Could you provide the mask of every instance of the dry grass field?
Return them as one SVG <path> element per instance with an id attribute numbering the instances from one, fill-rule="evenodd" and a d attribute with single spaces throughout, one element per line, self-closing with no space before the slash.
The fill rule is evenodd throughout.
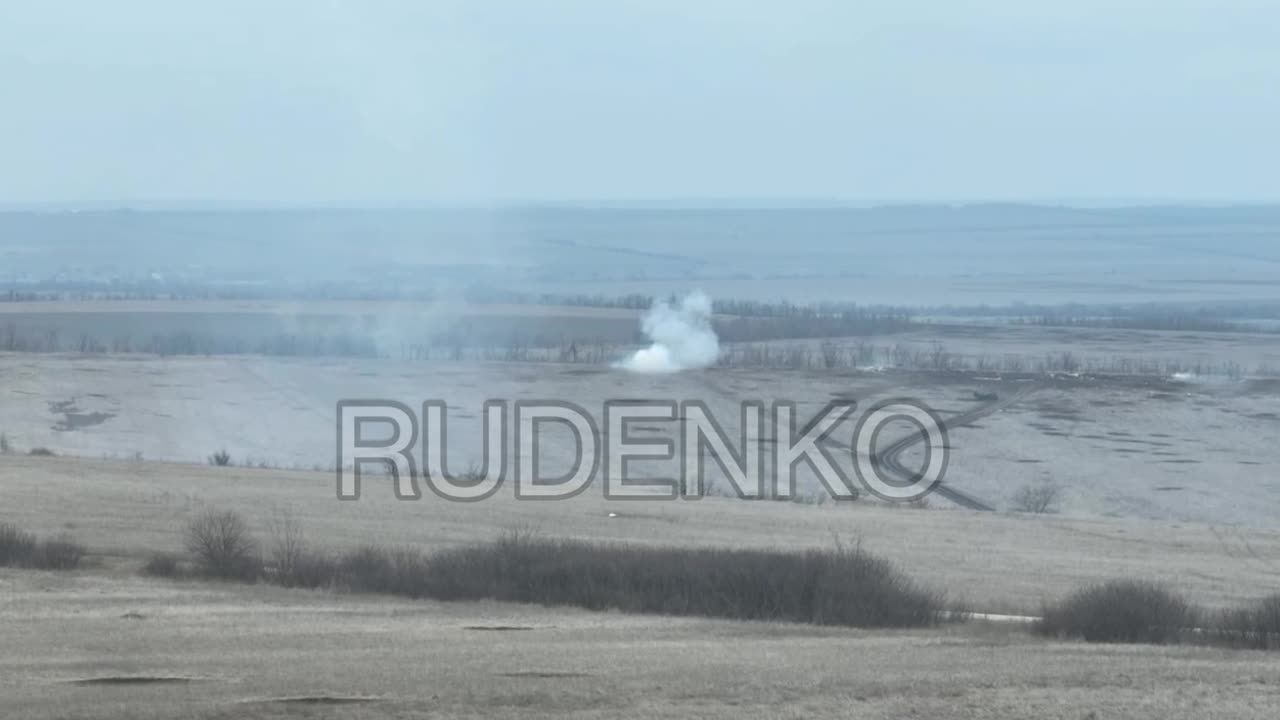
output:
<path id="1" fill-rule="evenodd" d="M 1231 607 L 1274 591 L 1280 571 L 1280 486 L 1267 472 L 1280 458 L 1268 432 L 1280 410 L 1280 388 L 1270 379 L 1044 376 L 890 370 L 833 371 L 725 368 L 646 377 L 583 364 L 17 353 L 0 355 L 0 426 L 11 452 L 0 455 L 0 520 L 47 537 L 72 536 L 89 549 L 79 571 L 0 570 L 0 716 L 29 718 L 540 717 L 643 717 L 1271 718 L 1280 700 L 1280 657 L 1274 653 L 1185 646 L 1090 645 L 1035 637 L 1019 622 L 984 620 L 920 630 L 871 630 L 645 615 L 499 603 L 418 601 L 350 593 L 143 577 L 139 570 L 154 553 L 182 552 L 187 523 L 207 509 L 235 510 L 263 540 L 282 513 L 299 523 L 309 544 L 337 551 L 371 543 L 435 551 L 485 541 L 514 528 L 555 537 L 644 544 L 797 551 L 852 543 L 890 560 L 926 588 L 979 613 L 1026 615 L 1088 583 L 1126 577 L 1163 582 L 1210 608 Z M 338 502 L 333 466 L 334 405 L 343 398 L 447 401 L 451 461 L 461 467 L 478 457 L 480 404 L 486 399 L 571 399 L 596 413 L 606 399 L 703 400 L 736 433 L 741 400 L 792 400 L 807 414 L 838 398 L 866 405 L 890 397 L 917 397 L 949 419 L 970 415 L 990 392 L 1002 399 L 992 414 L 951 429 L 947 484 L 996 508 L 995 513 L 964 510 L 935 495 L 925 508 L 894 507 L 864 499 L 853 503 L 748 502 L 719 496 L 689 501 L 607 501 L 598 487 L 564 502 L 520 502 L 508 487 L 486 502 L 396 501 L 386 478 L 369 477 L 359 502 Z M 1081 346 L 1097 358 L 1151 346 L 1172 359 L 1198 343 L 1163 335 L 1165 346 L 1140 333 L 1024 328 L 943 337 L 962 353 L 1034 353 Z M 1045 481 L 1062 489 L 1053 514 L 1013 513 L 1018 489 Z M 1232 362 L 1271 362 L 1266 338 L 1221 336 Z M 571 460 L 572 446 L 553 437 L 542 457 L 554 469 Z M 634 313 L 589 310 L 599 322 L 631 327 Z M 678 424 L 657 422 L 640 429 L 649 437 L 675 437 Z M 192 303 L 187 316 L 218 318 L 227 306 Z M 669 477 L 672 468 L 638 462 L 637 477 Z M 249 304 L 239 310 L 277 321 L 281 307 Z M 230 467 L 208 466 L 206 456 L 226 448 Z M 920 333 L 899 339 L 926 349 L 935 339 Z M 355 303 L 334 312 L 354 319 L 367 309 Z M 903 454 L 907 466 L 923 459 L 918 446 Z"/>
<path id="2" fill-rule="evenodd" d="M 874 631 L 602 613 L 491 603 L 445 603 L 216 583 L 145 579 L 136 574 L 145 557 L 156 550 L 180 550 L 185 523 L 205 506 L 237 509 L 262 533 L 278 508 L 289 508 L 314 543 L 340 548 L 371 542 L 438 548 L 491 537 L 506 527 L 532 527 L 556 535 L 650 543 L 800 549 L 852 538 L 895 560 L 912 576 L 977 609 L 1026 612 L 1090 579 L 1138 576 L 1167 581 L 1212 605 L 1258 596 L 1274 588 L 1280 533 L 1138 520 L 1088 519 L 895 509 L 871 505 L 815 506 L 709 498 L 696 503 L 608 502 L 591 492 L 567 503 L 520 503 L 503 494 L 486 503 L 399 502 L 371 489 L 358 503 L 338 503 L 328 473 L 17 456 L 0 457 L 1 519 L 45 534 L 70 533 L 91 548 L 84 569 L 70 574 L 1 569 L 0 715 L 25 718 L 524 717 L 849 717 L 1075 718 L 1096 717 L 1269 717 L 1280 697 L 1280 657 L 1267 653 L 1184 647 L 1098 646 L 1035 639 L 1016 624 L 979 622 L 931 630 Z"/>
<path id="3" fill-rule="evenodd" d="M 182 550 L 182 532 L 191 518 L 207 507 L 238 510 L 264 535 L 275 512 L 289 511 L 299 521 L 311 542 L 338 549 L 369 543 L 438 548 L 491 539 L 504 529 L 523 528 L 555 536 L 701 546 L 800 549 L 852 541 L 898 562 L 913 576 L 977 611 L 1035 613 L 1042 603 L 1090 581 L 1122 577 L 1142 577 L 1176 584 L 1198 600 L 1217 606 L 1256 597 L 1274 589 L 1280 554 L 1280 532 L 1267 528 L 1225 527 L 1200 523 L 892 508 L 869 503 L 808 505 L 708 497 L 697 501 L 609 501 L 593 490 L 565 502 L 517 502 L 508 489 L 481 503 L 451 503 L 427 494 L 419 501 L 399 501 L 373 478 L 358 502 L 338 502 L 332 473 L 40 457 L 0 456 L 0 484 L 5 494 L 0 519 L 44 535 L 73 534 L 106 569 L 132 571 L 152 552 Z"/>
<path id="4" fill-rule="evenodd" d="M 942 630 L 879 632 L 768 624 L 600 614 L 574 610 L 481 603 L 412 602 L 246 586 L 175 583 L 91 574 L 57 575 L 0 571 L 0 617 L 6 638 L 0 649 L 0 715 L 31 720 L 82 718 L 133 720 L 160 718 L 406 718 L 410 717 L 583 718 L 662 717 L 894 718 L 909 717 L 985 718 L 1271 718 L 1280 698 L 1275 654 L 1145 646 L 1103 646 L 1045 642 L 1003 626 L 973 625 Z"/>
<path id="5" fill-rule="evenodd" d="M 266 301 L 244 300 L 84 301 L 60 300 L 0 303 L 0 350 L 177 354 L 235 354 L 256 353 L 314 355 L 403 356 L 409 348 L 464 335 L 471 342 L 516 338 L 521 342 L 555 343 L 566 336 L 621 343 L 634 341 L 640 312 L 626 309 L 536 305 L 472 304 L 461 301 L 417 302 L 385 300 L 355 301 Z"/>
<path id="6" fill-rule="evenodd" d="M 879 400 L 905 396 L 925 402 L 947 419 L 981 406 L 974 394 L 990 392 L 1014 400 L 992 415 L 951 430 L 949 483 L 998 509 L 1011 509 L 1016 492 L 1031 483 L 1050 482 L 1062 487 L 1058 511 L 1071 516 L 1110 516 L 1267 527 L 1280 511 L 1280 484 L 1262 469 L 1280 463 L 1280 447 L 1268 440 L 1280 423 L 1280 384 L 1273 379 L 1196 381 L 1144 376 L 1118 378 L 1006 376 L 999 373 L 785 370 L 722 368 L 660 376 L 630 374 L 603 366 L 550 363 L 415 362 L 399 360 L 49 355 L 0 354 L 0 429 L 19 450 L 42 446 L 67 455 L 196 462 L 225 447 L 236 464 L 328 469 L 334 462 L 335 407 L 341 399 L 393 399 L 417 408 L 428 398 L 448 402 L 450 456 L 461 468 L 479 459 L 482 404 L 486 400 L 574 400 L 600 422 L 604 402 L 619 399 L 701 400 L 707 404 L 735 437 L 742 400 L 790 400 L 806 418 L 833 400 L 854 400 L 864 408 Z M 574 446 L 551 431 L 542 451 L 550 470 L 569 467 Z M 643 430 L 654 437 L 674 437 L 676 423 L 649 423 Z M 670 478 L 674 468 L 641 461 L 635 471 Z M 909 465 L 920 462 L 919 447 L 905 455 Z"/>

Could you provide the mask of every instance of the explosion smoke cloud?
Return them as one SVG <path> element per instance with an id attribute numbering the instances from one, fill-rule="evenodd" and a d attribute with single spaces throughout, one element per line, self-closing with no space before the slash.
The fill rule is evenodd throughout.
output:
<path id="1" fill-rule="evenodd" d="M 705 368 L 715 364 L 719 354 L 719 340 L 711 325 L 712 306 L 709 297 L 701 292 L 693 292 L 675 304 L 660 300 L 647 312 L 642 321 L 642 329 L 652 344 L 617 363 L 617 367 L 636 373 L 671 373 L 689 369 Z"/>

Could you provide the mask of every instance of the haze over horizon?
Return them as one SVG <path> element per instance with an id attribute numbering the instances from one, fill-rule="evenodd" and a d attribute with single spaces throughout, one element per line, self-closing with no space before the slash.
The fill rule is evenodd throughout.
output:
<path id="1" fill-rule="evenodd" d="M 913 1 L 851 5 L 831 0 L 762 4 L 653 0 L 644 3 L 407 1 L 178 4 L 152 0 L 4 4 L 0 9 L 0 79 L 7 105 L 0 117 L 0 201 L 4 206 L 131 205 L 222 207 L 471 205 L 561 202 L 591 203 L 720 202 L 757 198 L 779 203 L 1030 202 L 1276 202 L 1280 146 L 1272 139 L 1280 108 L 1280 52 L 1273 43 L 1280 7 L 1255 0 L 1108 3 L 1100 0 L 1030 4 L 993 0 L 958 5 Z"/>

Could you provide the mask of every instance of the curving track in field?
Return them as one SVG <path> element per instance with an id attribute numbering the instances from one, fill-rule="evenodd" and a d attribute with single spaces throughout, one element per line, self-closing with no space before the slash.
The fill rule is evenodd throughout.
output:
<path id="1" fill-rule="evenodd" d="M 1040 383 L 1030 383 L 993 401 L 987 402 L 942 421 L 945 430 L 971 424 L 1015 404 L 1040 388 Z M 922 432 L 903 437 L 877 452 L 873 462 L 904 483 L 909 481 L 918 473 L 902 464 L 901 456 L 906 450 L 927 439 L 927 435 Z M 931 492 L 962 507 L 978 511 L 991 512 L 997 508 L 979 498 L 946 485 L 945 479 Z M 737 398 L 732 394 L 705 376 L 699 379 L 703 385 L 725 398 Z M 851 452 L 851 446 L 827 436 L 820 443 Z"/>
<path id="2" fill-rule="evenodd" d="M 901 456 L 906 450 L 926 440 L 928 436 L 924 432 L 907 435 L 877 452 L 872 462 L 903 482 L 909 482 L 917 472 L 902 465 Z M 1036 386 L 1029 386 L 994 401 L 989 402 L 942 421 L 943 428 L 947 430 L 975 422 L 1014 404 L 1036 390 Z M 933 493 L 965 508 L 981 511 L 995 511 L 993 506 L 976 497 L 946 485 L 945 479 L 934 488 Z"/>

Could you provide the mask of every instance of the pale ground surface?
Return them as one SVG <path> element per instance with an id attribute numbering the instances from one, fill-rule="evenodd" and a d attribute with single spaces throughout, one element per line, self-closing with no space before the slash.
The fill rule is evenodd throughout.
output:
<path id="1" fill-rule="evenodd" d="M 177 358 L 0 354 L 0 429 L 19 450 L 44 446 L 69 455 L 197 462 L 225 447 L 237 462 L 326 469 L 335 463 L 335 406 L 340 399 L 395 399 L 417 409 L 426 398 L 448 402 L 450 464 L 459 470 L 480 459 L 481 408 L 485 399 L 574 401 L 592 415 L 602 436 L 605 400 L 648 399 L 705 401 L 736 444 L 740 433 L 739 411 L 742 400 L 794 400 L 801 422 L 833 400 L 855 399 L 863 409 L 882 399 L 909 397 L 926 402 L 945 418 L 977 407 L 973 392 L 1024 393 L 1017 402 L 976 424 L 952 429 L 948 483 L 998 509 L 1008 508 L 1017 490 L 1042 480 L 1062 486 L 1061 513 L 1081 517 L 1113 516 L 1267 527 L 1280 515 L 1280 480 L 1268 470 L 1280 462 L 1280 380 L 1188 382 L 1149 378 L 1102 381 L 1068 377 L 1021 382 L 991 374 L 713 370 L 666 376 L 638 376 L 607 368 L 546 363 L 420 363 L 392 361 L 266 359 L 253 357 Z M 546 474 L 559 475 L 572 465 L 574 447 L 565 428 L 548 424 L 540 454 Z M 679 423 L 656 421 L 632 427 L 635 436 L 676 439 Z M 674 477 L 678 465 L 641 461 L 628 468 L 637 477 Z M 920 466 L 922 446 L 906 453 L 908 467 Z M 810 494 L 819 488 L 802 467 L 801 482 Z M 763 431 L 749 445 L 767 448 L 772 435 Z M 711 462 L 708 469 L 714 484 L 722 474 Z M 836 433 L 847 441 L 852 422 Z M 846 452 L 841 467 L 852 469 Z"/>
<path id="2" fill-rule="evenodd" d="M 1275 592 L 1280 548 L 1274 480 L 1265 472 L 1279 460 L 1261 427 L 1276 405 L 1270 388 L 1042 383 L 1005 411 L 953 432 L 952 478 L 964 490 L 1000 503 L 1017 480 L 1048 471 L 1067 486 L 1067 514 L 1035 516 L 951 510 L 938 498 L 927 511 L 861 503 L 806 505 L 710 497 L 696 502 L 606 501 L 597 487 L 568 502 L 516 502 L 507 490 L 483 503 L 397 502 L 385 478 L 367 477 L 361 501 L 338 502 L 334 473 L 159 462 L 158 457 L 196 462 L 224 444 L 237 455 L 300 465 L 332 463 L 333 404 L 338 397 L 449 398 L 452 422 L 471 425 L 454 450 L 462 461 L 471 451 L 483 398 L 578 398 L 589 407 L 609 398 L 703 399 L 720 411 L 747 397 L 786 397 L 813 411 L 835 397 L 871 400 L 911 393 L 948 415 L 974 408 L 973 390 L 1016 390 L 1010 383 L 881 374 L 711 372 L 652 378 L 555 365 L 479 366 L 192 358 L 177 360 L 8 356 L 0 358 L 0 427 L 20 449 L 42 445 L 87 457 L 0 456 L 0 519 L 46 535 L 69 533 L 92 550 L 84 570 L 69 575 L 0 569 L 0 717 L 42 718 L 507 717 L 645 717 L 1272 718 L 1280 704 L 1280 656 L 1267 653 L 1046 642 L 1007 624 L 892 632 L 625 615 L 486 603 L 435 603 L 257 587 L 145 580 L 135 573 L 149 553 L 180 550 L 185 522 L 208 506 L 240 510 L 262 538 L 276 513 L 291 512 L 313 543 L 343 549 L 362 543 L 414 544 L 427 550 L 491 538 L 506 528 L 532 528 L 551 535 L 650 543 L 799 549 L 852 541 L 891 558 L 917 580 L 976 610 L 1025 614 L 1088 581 L 1123 577 L 1162 580 L 1213 606 Z M 550 447 L 551 462 L 567 459 L 565 447 Z M 146 462 L 123 460 L 139 450 Z"/>
<path id="3" fill-rule="evenodd" d="M 169 299 L 161 301 L 139 300 L 47 300 L 0 303 L 0 315 L 45 314 L 120 314 L 149 313 L 242 314 L 285 316 L 301 313 L 309 315 L 367 315 L 384 316 L 388 314 L 430 312 L 468 316 L 541 316 L 552 315 L 576 318 L 589 317 L 619 319 L 637 322 L 641 312 L 632 309 L 562 305 L 510 304 L 492 303 L 484 304 L 382 300 L 311 300 L 299 301 L 277 300 L 188 300 Z"/>
<path id="4" fill-rule="evenodd" d="M 1272 375 L 1280 374 L 1280 334 L 1264 333 L 1176 331 L 1070 327 L 1047 327 L 1032 325 L 990 325 L 948 324 L 923 328 L 888 336 L 870 337 L 868 341 L 880 347 L 902 344 L 911 349 L 928 352 L 938 345 L 951 354 L 968 359 L 985 358 L 1001 363 L 1008 357 L 1020 358 L 1030 366 L 1047 358 L 1059 358 L 1067 352 L 1083 367 L 1117 370 L 1121 368 L 1169 364 L 1202 367 L 1202 373 L 1218 372 L 1228 363 L 1235 363 L 1245 374 L 1263 372 Z"/>
<path id="5" fill-rule="evenodd" d="M 611 614 L 488 603 L 444 604 L 229 585 L 181 583 L 82 574 L 66 575 L 0 570 L 0 716 L 31 720 L 83 718 L 133 720 L 153 718 L 658 717 L 903 718 L 1272 718 L 1280 700 L 1280 655 L 1255 652 L 1046 642 L 1008 628 L 981 624 L 927 631 L 876 631 Z"/>
<path id="6" fill-rule="evenodd" d="M 275 513 L 289 511 L 299 520 L 311 542 L 342 550 L 364 543 L 417 545 L 429 549 L 491 539 L 506 529 L 528 528 L 550 535 L 653 543 L 796 549 L 855 542 L 895 560 L 923 582 L 980 611 L 1034 614 L 1042 604 L 1093 580 L 1140 577 L 1169 582 L 1208 604 L 1226 604 L 1274 592 L 1280 572 L 1280 531 L 1139 519 L 1077 518 L 883 507 L 867 503 L 830 503 L 820 506 L 709 497 L 698 501 L 609 501 L 592 489 L 569 501 L 541 502 L 517 501 L 506 491 L 480 503 L 448 502 L 426 492 L 420 501 L 396 501 L 387 479 L 367 478 L 360 501 L 338 502 L 334 474 L 118 461 L 0 456 L 0 519 L 45 535 L 69 532 L 99 555 L 108 567 L 134 567 L 153 551 L 181 551 L 183 527 L 195 514 L 208 507 L 239 510 L 264 537 Z"/>

